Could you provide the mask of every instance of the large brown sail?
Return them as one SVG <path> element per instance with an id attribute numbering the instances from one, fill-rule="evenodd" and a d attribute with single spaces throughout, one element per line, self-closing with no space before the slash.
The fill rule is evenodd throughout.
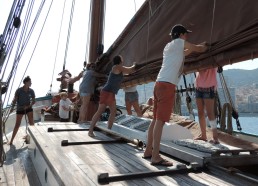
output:
<path id="1" fill-rule="evenodd" d="M 254 0 L 169 0 L 153 0 L 146 1 L 129 23 L 125 29 L 109 49 L 104 57 L 105 63 L 101 62 L 100 69 L 108 71 L 113 56 L 119 54 L 123 56 L 125 61 L 125 65 L 131 65 L 134 61 L 145 66 L 136 73 L 125 79 L 124 86 L 131 84 L 139 84 L 154 81 L 159 70 L 162 60 L 162 52 L 164 47 L 171 39 L 169 35 L 172 26 L 178 23 L 185 25 L 189 29 L 193 31 L 188 37 L 190 42 L 199 43 L 206 41 L 210 45 L 209 50 L 205 53 L 200 55 L 194 54 L 186 58 L 184 71 L 188 73 L 208 68 L 230 64 L 256 58 L 258 53 L 258 15 L 257 13 L 258 1 Z"/>

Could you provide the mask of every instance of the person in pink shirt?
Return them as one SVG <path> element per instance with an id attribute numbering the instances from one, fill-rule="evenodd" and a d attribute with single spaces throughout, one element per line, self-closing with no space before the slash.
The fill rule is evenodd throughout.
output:
<path id="1" fill-rule="evenodd" d="M 215 115 L 214 107 L 215 97 L 215 92 L 217 88 L 217 81 L 216 76 L 217 72 L 217 68 L 213 68 L 211 69 L 204 70 L 198 72 L 196 78 L 196 101 L 198 112 L 199 121 L 200 125 L 201 133 L 195 140 L 200 140 L 207 141 L 206 128 L 205 111 L 206 111 L 212 131 L 213 135 L 213 140 L 210 140 L 211 143 L 217 144 L 219 143 L 218 139 L 217 126 Z"/>

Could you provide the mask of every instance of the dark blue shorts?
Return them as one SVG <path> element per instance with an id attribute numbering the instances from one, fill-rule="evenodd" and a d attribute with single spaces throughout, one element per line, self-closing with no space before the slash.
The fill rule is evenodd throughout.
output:
<path id="1" fill-rule="evenodd" d="M 195 97 L 197 98 L 204 99 L 211 99 L 215 98 L 215 88 L 213 87 L 209 87 L 211 88 L 197 88 L 195 93 Z"/>
<path id="2" fill-rule="evenodd" d="M 17 109 L 16 114 L 20 114 L 24 115 L 26 112 L 26 114 L 33 111 L 33 109 L 31 108 L 29 108 L 25 110 L 18 110 Z"/>

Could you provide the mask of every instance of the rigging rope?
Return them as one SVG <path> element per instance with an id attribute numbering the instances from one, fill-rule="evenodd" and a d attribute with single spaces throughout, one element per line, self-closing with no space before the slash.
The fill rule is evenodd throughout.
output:
<path id="1" fill-rule="evenodd" d="M 210 39 L 209 52 L 211 50 L 211 46 L 213 33 L 214 24 L 215 14 L 216 4 L 216 0 L 214 0 L 213 9 L 212 20 L 211 31 L 210 35 Z"/>
<path id="2" fill-rule="evenodd" d="M 71 28 L 72 24 L 73 16 L 75 1 L 76 0 L 73 0 L 72 3 L 71 11 L 70 15 L 70 19 L 69 23 L 68 32 L 66 44 L 65 54 L 64 59 L 63 70 L 65 70 L 66 60 L 69 43 L 70 37 Z"/>
<path id="3" fill-rule="evenodd" d="M 62 13 L 61 22 L 59 30 L 59 33 L 57 45 L 55 57 L 54 67 L 53 68 L 51 81 L 49 93 L 53 92 L 52 91 L 52 87 L 54 74 L 57 58 L 57 55 L 58 51 L 60 38 L 61 34 L 61 30 L 63 22 L 64 11 L 65 9 L 66 0 L 65 0 L 63 5 L 63 9 Z"/>
<path id="4" fill-rule="evenodd" d="M 186 101 L 189 114 L 190 118 L 193 120 L 195 120 L 195 118 L 192 105 L 192 101 L 188 91 L 187 83 L 186 82 L 186 78 L 184 74 L 183 76 L 184 82 L 186 93 Z"/>
<path id="5" fill-rule="evenodd" d="M 150 24 L 150 19 L 152 15 L 152 12 L 151 1 L 149 1 L 149 7 L 148 22 L 148 27 L 146 43 L 146 52 L 145 61 L 147 61 L 148 57 L 149 43 L 149 37 L 150 33 L 149 35 L 150 31 L 149 32 Z M 144 91 L 145 99 L 143 100 L 147 100 L 146 89 L 145 83 L 144 85 Z M 148 67 L 147 69 L 146 67 L 146 71 L 149 71 Z"/>
<path id="6" fill-rule="evenodd" d="M 53 0 L 52 0 L 46 17 L 44 22 L 40 33 L 37 41 L 33 51 L 31 57 L 29 61 L 26 69 L 23 75 L 22 80 L 27 70 L 28 66 L 30 63 L 35 50 L 37 45 L 43 29 L 47 18 L 51 7 L 52 5 Z M 16 74 L 17 67 L 20 60 L 20 57 L 17 58 L 19 59 L 15 59 L 15 63 L 16 67 L 15 65 L 12 70 L 11 77 L 15 74 Z M 41 4 L 41 5 L 38 12 L 41 12 L 42 9 L 45 1 Z M 5 119 L 7 122 L 7 117 L 8 119 L 10 113 L 9 113 L 7 114 L 6 115 L 6 119 Z M 37 14 L 35 19 L 37 19 L 38 19 L 39 14 L 38 16 Z M 33 27 L 35 27 L 35 25 L 35 24 L 34 24 L 34 26 L 32 24 L 32 28 Z M 10 97 L 10 93 L 9 95 L 8 99 L 8 101 Z M 19 84 L 20 87 L 22 81 Z M 36 22 L 34 19 L 34 22 L 35 23 L 37 23 Z M 13 82 L 12 84 L 11 88 L 13 86 Z M 13 81 L 14 83 L 14 79 L 13 77 Z M 5 125 L 5 121 L 3 124 Z M 21 52 L 20 55 L 18 56 L 21 56 Z M 29 38 L 31 37 L 26 37 Z M 11 94 L 11 91 L 9 91 L 10 92 Z M 28 42 L 27 40 L 26 42 Z"/>
<path id="7" fill-rule="evenodd" d="M 85 62 L 89 61 L 86 59 L 88 59 L 89 47 L 90 34 L 89 30 L 91 29 L 91 21 L 92 7 L 92 3 L 90 3 L 90 9 L 88 17 L 89 17 L 88 22 L 88 26 L 87 39 L 85 53 Z"/>
<path id="8" fill-rule="evenodd" d="M 24 2 L 19 1 L 22 3 L 20 5 L 19 2 L 17 4 L 13 3 L 11 11 L 9 15 L 7 23 L 5 29 L 4 33 L 1 37 L 0 46 L 1 53 L 0 70 L 0 74 L 6 58 L 6 53 L 7 55 L 9 60 L 10 54 L 11 53 L 7 52 L 13 48 L 13 44 L 18 32 L 20 24 L 20 20 L 19 17 L 21 13 L 21 11 L 18 12 L 18 17 L 15 16 L 15 12 L 23 9 Z M 0 122 L 0 132 L 1 136 L 0 143 L 0 166 L 2 166 L 6 158 L 6 156 L 3 145 L 3 130 L 5 129 L 5 125 L 4 125 L 2 116 L 4 115 L 3 112 L 3 104 L 2 97 L 1 95 L 0 102 L 1 107 L 0 114 L 1 117 Z M 2 76 L 0 84 L 0 89 L 2 93 L 2 81 L 3 77 Z M 8 38 L 8 33 L 10 33 L 11 31 L 11 33 Z M 13 20 L 13 24 L 12 24 L 11 20 Z"/>
<path id="9" fill-rule="evenodd" d="M 30 38 L 33 30 L 34 30 L 36 23 L 43 7 L 45 2 L 45 0 L 42 0 L 41 4 L 40 5 L 39 9 L 32 24 L 31 28 L 25 40 L 24 41 L 22 46 L 18 54 L 18 51 L 17 53 L 17 54 L 15 58 L 13 66 L 7 81 L 8 83 L 12 77 L 12 74 L 17 70 L 18 64 L 24 52 Z M 18 48 L 16 49 L 18 50 Z"/>
<path id="10" fill-rule="evenodd" d="M 226 101 L 228 100 L 232 108 L 232 113 L 231 113 L 233 118 L 236 120 L 237 130 L 241 131 L 242 130 L 239 119 L 238 118 L 239 116 L 234 105 L 233 101 L 227 86 L 226 81 L 222 72 L 223 72 L 223 68 L 222 67 L 218 67 L 218 71 L 220 76 L 220 80 L 222 87 L 224 95 L 226 99 L 224 100 Z"/>
<path id="11" fill-rule="evenodd" d="M 23 77 L 24 79 L 25 74 L 27 71 L 29 65 L 31 61 L 35 51 L 40 38 L 45 25 L 47 19 L 51 8 L 52 6 L 53 0 L 52 0 L 50 5 L 46 16 L 44 22 L 40 31 L 40 33 L 38 37 L 32 53 L 28 63 L 26 67 L 25 71 L 22 78 L 21 79 L 20 84 L 21 84 Z M 42 6 L 41 11 L 43 7 L 44 6 Z"/>

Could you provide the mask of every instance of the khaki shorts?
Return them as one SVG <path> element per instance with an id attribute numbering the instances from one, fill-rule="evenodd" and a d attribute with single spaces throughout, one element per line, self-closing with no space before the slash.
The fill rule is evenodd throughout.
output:
<path id="1" fill-rule="evenodd" d="M 101 91 L 100 94 L 100 99 L 99 103 L 101 104 L 110 105 L 115 101 L 115 94 L 111 92 L 103 91 Z"/>
<path id="2" fill-rule="evenodd" d="M 154 88 L 154 106 L 153 113 L 154 119 L 159 120 L 164 122 L 168 122 L 170 119 L 171 114 L 173 111 L 174 104 L 175 100 L 175 90 L 176 86 L 173 84 L 166 82 L 156 82 Z"/>

